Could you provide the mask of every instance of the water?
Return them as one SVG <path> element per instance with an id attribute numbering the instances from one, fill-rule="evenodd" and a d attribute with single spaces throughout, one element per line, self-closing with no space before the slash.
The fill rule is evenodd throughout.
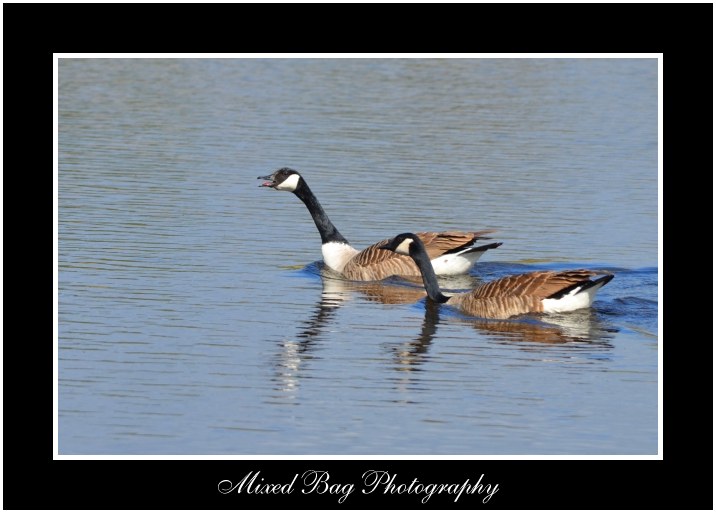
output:
<path id="1" fill-rule="evenodd" d="M 652 59 L 448 59 L 444 60 L 314 59 L 60 59 L 59 76 L 59 454 L 75 454 L 348 454 L 424 455 L 579 454 L 657 454 L 657 62 Z M 379 284 L 353 283 L 325 276 L 320 263 L 320 239 L 304 205 L 292 194 L 259 188 L 257 178 L 285 165 L 301 170 L 336 226 L 358 248 L 405 231 L 494 228 L 503 246 L 487 253 L 468 277 L 442 282 L 449 290 L 464 290 L 478 281 L 529 270 L 583 267 L 611 269 L 617 277 L 599 293 L 592 309 L 564 315 L 492 322 L 476 320 L 423 300 L 422 288 L 395 278 Z"/>

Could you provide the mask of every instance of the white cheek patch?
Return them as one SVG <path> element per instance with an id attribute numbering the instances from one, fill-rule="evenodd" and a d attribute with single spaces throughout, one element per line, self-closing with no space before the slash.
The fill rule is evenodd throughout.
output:
<path id="1" fill-rule="evenodd" d="M 402 242 L 398 245 L 395 251 L 396 253 L 404 255 L 409 255 L 409 247 L 412 242 L 413 244 L 413 239 L 407 238 Z"/>
<path id="2" fill-rule="evenodd" d="M 298 174 L 293 174 L 275 187 L 278 190 L 287 191 L 292 192 L 296 190 L 300 177 Z"/>

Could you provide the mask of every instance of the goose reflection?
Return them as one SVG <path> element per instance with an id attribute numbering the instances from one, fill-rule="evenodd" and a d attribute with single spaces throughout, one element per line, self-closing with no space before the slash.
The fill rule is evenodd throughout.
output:
<path id="1" fill-rule="evenodd" d="M 494 343 L 505 345 L 514 345 L 521 351 L 544 353 L 545 346 L 565 346 L 561 354 L 567 358 L 588 352 L 590 359 L 608 360 L 608 353 L 613 347 L 608 341 L 614 337 L 615 329 L 608 326 L 599 313 L 591 309 L 563 314 L 556 314 L 537 316 L 526 316 L 512 320 L 503 320 L 481 319 L 458 316 L 449 309 L 440 317 L 443 306 L 426 298 L 424 302 L 425 315 L 419 335 L 413 340 L 399 343 L 391 348 L 396 365 L 394 370 L 403 371 L 419 371 L 428 358 L 427 352 L 439 326 L 456 321 L 470 326 Z M 557 354 L 550 350 L 549 355 L 553 357 Z"/>
<path id="2" fill-rule="evenodd" d="M 522 351 L 540 351 L 546 345 L 563 345 L 573 343 L 565 348 L 567 358 L 572 351 L 599 351 L 610 350 L 613 346 L 607 341 L 614 336 L 596 308 L 561 314 L 528 315 L 509 320 L 477 319 L 463 316 L 429 299 L 419 280 L 413 281 L 402 278 L 390 279 L 377 282 L 355 282 L 340 277 L 327 268 L 317 267 L 323 287 L 319 300 L 309 317 L 298 326 L 298 332 L 295 339 L 283 340 L 280 345 L 276 363 L 278 388 L 290 397 L 298 386 L 301 367 L 306 361 L 314 359 L 321 342 L 327 340 L 338 309 L 348 302 L 357 298 L 390 305 L 419 303 L 424 313 L 422 322 L 414 337 L 390 344 L 388 349 L 394 362 L 393 370 L 404 372 L 421 371 L 429 356 L 429 350 L 440 324 L 456 322 L 467 324 L 497 344 L 517 344 Z M 447 290 L 471 289 L 480 280 L 469 275 L 441 279 L 441 287 Z"/>
<path id="3" fill-rule="evenodd" d="M 592 308 L 561 314 L 551 314 L 535 316 L 526 316 L 512 320 L 489 320 L 462 318 L 461 320 L 469 324 L 478 331 L 487 335 L 494 341 L 508 343 L 564 344 L 571 343 L 588 343 L 598 346 L 604 346 L 607 340 L 613 338 L 614 329 L 608 327 L 599 314 Z"/>
<path id="4" fill-rule="evenodd" d="M 412 304 L 427 296 L 421 281 L 416 281 L 414 286 L 401 281 L 397 279 L 372 282 L 359 282 L 348 280 L 326 267 L 317 267 L 323 288 L 319 301 L 308 319 L 299 325 L 299 332 L 296 337 L 302 348 L 300 352 L 308 352 L 315 343 L 326 333 L 329 322 L 334 318 L 337 311 L 342 305 L 354 299 L 358 296 L 369 301 L 385 304 Z M 466 282 L 472 278 L 467 276 L 450 278 L 449 283 L 459 283 L 461 277 Z"/>
<path id="5" fill-rule="evenodd" d="M 295 339 L 281 341 L 278 354 L 276 368 L 278 372 L 277 379 L 277 388 L 291 396 L 291 392 L 297 389 L 301 365 L 306 361 L 313 359 L 318 346 L 330 333 L 330 326 L 340 306 L 358 297 L 382 304 L 413 304 L 425 297 L 426 293 L 420 281 L 413 283 L 391 279 L 375 282 L 358 282 L 347 280 L 328 268 L 320 265 L 307 267 L 308 272 L 314 272 L 320 276 L 323 287 L 319 301 L 307 319 L 298 326 L 298 332 Z M 456 284 L 466 285 L 476 278 L 466 275 L 450 278 L 442 284 L 447 288 Z M 435 332 L 435 326 L 424 323 L 423 332 Z"/>
<path id="6" fill-rule="evenodd" d="M 440 318 L 439 317 L 440 305 L 433 301 L 425 300 L 424 317 L 419 335 L 413 340 L 402 342 L 397 345 L 391 347 L 395 364 L 394 370 L 403 372 L 418 371 L 423 363 L 427 360 L 427 353 L 436 332 Z"/>

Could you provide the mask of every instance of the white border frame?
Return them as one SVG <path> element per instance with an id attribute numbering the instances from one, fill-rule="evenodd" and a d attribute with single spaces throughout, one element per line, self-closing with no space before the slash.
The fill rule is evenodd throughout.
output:
<path id="1" fill-rule="evenodd" d="M 663 53 L 595 54 L 565 53 L 549 54 L 540 53 L 524 54 L 487 53 L 483 54 L 426 53 L 406 54 L 398 53 L 376 54 L 351 53 L 345 54 L 319 53 L 298 54 L 274 53 L 230 54 L 218 53 L 159 54 L 89 53 L 77 54 L 57 53 L 53 55 L 53 119 L 54 131 L 53 150 L 54 154 L 53 185 L 53 380 L 53 460 L 373 460 L 377 459 L 386 460 L 663 460 L 663 286 L 662 282 L 663 262 Z M 58 395 L 58 351 L 59 345 L 58 322 L 58 184 L 59 180 L 58 135 L 59 116 L 58 111 L 59 58 L 94 58 L 109 59 L 126 58 L 139 59 L 150 58 L 177 59 L 200 58 L 242 59 L 311 58 L 370 58 L 374 59 L 449 58 L 480 59 L 494 58 L 505 59 L 590 59 L 594 58 L 625 59 L 658 59 L 658 64 L 658 245 L 658 453 L 654 455 L 397 455 L 189 455 L 59 455 L 58 416 L 59 412 Z"/>

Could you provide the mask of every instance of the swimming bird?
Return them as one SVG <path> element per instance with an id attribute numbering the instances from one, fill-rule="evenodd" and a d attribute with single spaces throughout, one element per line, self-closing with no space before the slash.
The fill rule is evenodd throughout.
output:
<path id="1" fill-rule="evenodd" d="M 266 181 L 259 186 L 294 193 L 307 207 L 321 236 L 323 261 L 326 265 L 346 278 L 359 281 L 380 280 L 393 275 L 408 276 L 420 276 L 420 270 L 409 257 L 377 249 L 387 243 L 389 239 L 383 240 L 360 251 L 352 247 L 330 220 L 303 177 L 295 170 L 284 167 L 267 176 L 257 178 Z M 495 230 L 485 230 L 473 232 L 452 231 L 438 232 L 419 232 L 415 235 L 422 241 L 431 261 L 435 273 L 439 275 L 454 275 L 467 273 L 472 265 L 488 250 L 500 247 L 501 242 L 475 246 L 475 242 Z"/>
<path id="2" fill-rule="evenodd" d="M 522 314 L 567 312 L 591 306 L 596 292 L 615 276 L 606 272 L 581 269 L 562 271 L 539 271 L 505 277 L 481 284 L 469 292 L 446 296 L 441 291 L 424 245 L 418 236 L 412 233 L 402 233 L 379 248 L 411 257 L 420 269 L 428 296 L 431 300 L 452 305 L 468 315 L 485 318 L 503 319 Z M 593 281 L 592 276 L 602 276 Z"/>

